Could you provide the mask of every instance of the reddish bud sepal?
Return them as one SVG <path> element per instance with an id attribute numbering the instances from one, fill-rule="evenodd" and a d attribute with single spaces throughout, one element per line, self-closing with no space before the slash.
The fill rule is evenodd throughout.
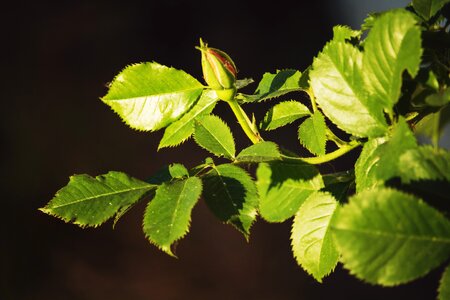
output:
<path id="1" fill-rule="evenodd" d="M 200 38 L 200 47 L 196 47 L 202 52 L 202 69 L 204 78 L 209 87 L 213 89 L 221 100 L 228 101 L 233 100 L 236 93 L 236 86 L 235 86 L 237 70 L 235 65 L 231 58 L 224 52 L 218 49 L 210 48 Z"/>

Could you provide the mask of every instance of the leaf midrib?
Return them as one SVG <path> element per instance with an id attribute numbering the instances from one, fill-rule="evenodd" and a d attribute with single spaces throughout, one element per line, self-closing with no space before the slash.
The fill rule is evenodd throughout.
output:
<path id="1" fill-rule="evenodd" d="M 118 194 L 136 191 L 141 190 L 145 190 L 145 189 L 149 190 L 155 186 L 153 185 L 150 185 L 141 187 L 135 188 L 133 188 L 121 190 L 115 190 L 112 192 L 110 192 L 89 197 L 79 199 L 75 201 L 55 206 L 50 207 L 49 209 L 55 209 L 76 204 L 94 199 L 97 199 L 109 196 L 117 195 Z"/>
<path id="2" fill-rule="evenodd" d="M 439 236 L 426 236 L 422 235 L 410 234 L 411 235 L 396 232 L 392 233 L 384 231 L 376 230 L 359 229 L 349 228 L 341 228 L 332 226 L 333 230 L 341 231 L 345 231 L 349 232 L 369 235 L 381 237 L 388 237 L 397 239 L 412 240 L 424 241 L 433 242 L 437 242 L 450 245 L 450 237 L 448 238 L 443 237 Z"/>
<path id="3" fill-rule="evenodd" d="M 138 96 L 134 96 L 130 98 L 107 98 L 108 95 L 105 97 L 101 99 L 106 102 L 111 101 L 135 101 L 138 99 L 156 97 L 161 97 L 163 96 L 177 94 L 186 93 L 197 90 L 202 90 L 204 86 L 200 85 L 199 87 L 185 89 L 177 90 L 170 92 L 158 93 Z"/>

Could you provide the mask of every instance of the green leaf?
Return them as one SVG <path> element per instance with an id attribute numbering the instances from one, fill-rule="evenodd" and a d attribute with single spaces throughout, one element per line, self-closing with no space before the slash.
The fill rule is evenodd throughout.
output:
<path id="1" fill-rule="evenodd" d="M 307 119 L 299 126 L 298 131 L 298 137 L 302 145 L 312 153 L 318 155 L 325 155 L 326 137 L 326 128 L 327 128 L 324 117 L 321 113 L 317 110 L 311 117 Z"/>
<path id="2" fill-rule="evenodd" d="M 336 41 L 332 41 L 327 44 L 317 58 L 314 59 L 313 68 L 310 73 L 310 83 L 317 102 L 326 116 L 341 129 L 353 135 L 365 137 L 375 137 L 383 135 L 387 129 L 382 109 L 379 103 L 369 102 L 367 92 L 364 86 L 362 75 L 362 62 L 363 56 L 360 51 L 348 43 Z"/>
<path id="3" fill-rule="evenodd" d="M 173 164 L 171 164 L 168 169 L 169 169 L 170 176 L 173 178 L 178 178 L 189 177 L 189 173 L 185 166 L 181 164 L 175 163 Z"/>
<path id="4" fill-rule="evenodd" d="M 333 40 L 335 41 L 339 41 L 343 42 L 349 39 L 354 38 L 359 38 L 361 34 L 361 31 L 354 30 L 347 26 L 339 25 L 333 27 Z"/>
<path id="5" fill-rule="evenodd" d="M 342 203 L 347 202 L 347 197 L 349 192 L 354 185 L 354 176 L 353 171 L 346 171 L 342 172 L 323 175 L 323 179 L 325 187 L 320 190 L 324 192 L 329 192 L 337 201 Z"/>
<path id="6" fill-rule="evenodd" d="M 269 141 L 265 141 L 250 146 L 242 150 L 237 157 L 237 161 L 248 162 L 264 162 L 276 160 L 281 160 L 281 154 L 278 148 L 277 144 Z"/>
<path id="7" fill-rule="evenodd" d="M 303 163 L 281 162 L 274 161 L 267 163 L 260 163 L 256 171 L 257 181 L 257 186 L 260 197 L 259 211 L 262 217 L 269 222 L 282 222 L 293 216 L 298 210 L 301 204 L 314 192 L 323 188 L 323 182 L 320 174 L 314 166 Z"/>
<path id="8" fill-rule="evenodd" d="M 230 159 L 234 159 L 235 153 L 235 146 L 234 139 L 230 130 L 228 126 L 218 117 L 213 115 L 212 115 L 210 115 L 205 117 L 200 120 L 196 120 L 194 139 L 199 145 L 207 150 L 213 154 L 217 156 L 223 156 Z"/>
<path id="9" fill-rule="evenodd" d="M 157 130 L 168 125 L 179 118 L 191 108 L 202 92 L 203 86 L 194 78 L 183 71 L 167 67 L 154 62 L 130 65 L 117 75 L 111 84 L 108 94 L 102 98 L 102 101 L 108 105 L 123 119 L 126 124 L 135 129 L 149 131 Z"/>
<path id="10" fill-rule="evenodd" d="M 364 44 L 364 53 L 363 62 L 365 79 L 367 87 L 371 93 L 371 97 L 370 101 L 382 103 L 383 107 L 391 112 L 393 107 L 400 97 L 403 70 L 406 70 L 414 78 L 418 71 L 422 53 L 421 42 L 421 31 L 413 14 L 403 9 L 397 9 L 385 13 L 377 18 Z"/>
<path id="11" fill-rule="evenodd" d="M 350 199 L 349 203 L 337 210 L 332 222 L 332 231 L 341 254 L 341 260 L 346 268 L 359 278 L 371 283 L 392 286 L 410 281 L 425 275 L 431 270 L 438 266 L 450 256 L 450 221 L 444 217 L 441 213 L 416 197 L 392 189 L 376 188 L 358 194 Z"/>
<path id="12" fill-rule="evenodd" d="M 400 118 L 393 131 L 389 139 L 381 138 L 370 140 L 365 144 L 360 156 L 355 165 L 356 187 L 358 192 L 384 184 L 384 181 L 399 175 L 399 168 L 404 167 L 399 162 L 400 156 L 406 151 L 417 147 L 417 143 L 413 134 L 410 130 L 405 120 Z"/>
<path id="13" fill-rule="evenodd" d="M 428 20 L 436 14 L 446 3 L 450 2 L 450 0 L 413 0 L 412 3 L 414 10 L 426 20 Z"/>
<path id="14" fill-rule="evenodd" d="M 450 105 L 447 105 L 437 112 L 435 113 L 431 113 L 422 119 L 415 125 L 414 130 L 416 135 L 425 137 L 431 139 L 433 145 L 438 146 L 441 137 L 444 131 L 444 129 L 450 121 Z"/>
<path id="15" fill-rule="evenodd" d="M 251 78 L 245 78 L 243 79 L 237 80 L 235 84 L 236 85 L 236 89 L 240 89 L 245 87 L 249 85 L 255 81 Z"/>
<path id="16" fill-rule="evenodd" d="M 438 300 L 450 300 L 450 264 L 445 270 L 441 278 L 438 291 Z"/>
<path id="17" fill-rule="evenodd" d="M 72 222 L 82 227 L 87 226 L 97 227 L 118 213 L 122 210 L 126 210 L 143 197 L 150 191 L 154 190 L 156 186 L 131 177 L 124 173 L 112 171 L 104 175 L 100 175 L 94 178 L 85 174 L 72 176 L 67 186 L 58 191 L 55 196 L 45 207 L 40 209 L 43 212 L 62 219 L 67 222 Z"/>
<path id="18" fill-rule="evenodd" d="M 191 110 L 190 110 L 178 120 L 171 124 L 166 128 L 163 136 L 159 144 L 158 149 L 166 147 L 176 146 L 182 143 L 188 139 L 194 132 L 195 122 L 196 119 L 210 114 L 214 108 L 216 104 L 218 99 L 215 92 L 211 90 L 205 90 L 202 95 L 198 101 Z"/>
<path id="19" fill-rule="evenodd" d="M 301 206 L 294 219 L 291 236 L 293 254 L 299 264 L 318 281 L 322 283 L 322 278 L 328 275 L 336 266 L 339 258 L 339 254 L 334 244 L 330 230 L 330 222 L 337 205 L 336 200 L 329 193 L 316 192 L 311 195 Z"/>
<path id="20" fill-rule="evenodd" d="M 399 166 L 399 175 L 403 183 L 410 183 L 411 181 L 426 180 L 446 180 L 450 182 L 450 152 L 429 146 L 424 146 L 413 149 L 410 149 L 400 156 Z"/>
<path id="21" fill-rule="evenodd" d="M 260 126 L 263 130 L 271 130 L 287 125 L 300 118 L 311 115 L 310 111 L 306 106 L 299 102 L 295 101 L 285 101 L 276 105 L 269 109 L 264 118 Z"/>
<path id="22" fill-rule="evenodd" d="M 250 176 L 242 168 L 229 164 L 224 164 L 215 167 L 203 177 L 204 189 L 203 196 L 210 210 L 222 221 L 233 225 L 248 238 L 250 228 L 256 217 L 257 213 L 258 198 L 255 184 Z"/>
<path id="23" fill-rule="evenodd" d="M 150 242 L 154 244 L 169 255 L 174 256 L 171 247 L 173 243 L 186 235 L 189 229 L 192 209 L 200 197 L 202 190 L 202 183 L 200 179 L 196 177 L 191 177 L 186 179 L 162 184 L 156 191 L 155 197 L 148 205 L 145 212 L 143 223 L 143 229 L 146 236 Z"/>
<path id="24" fill-rule="evenodd" d="M 261 101 L 270 99 L 281 96 L 290 92 L 303 90 L 304 88 L 299 83 L 302 75 L 300 71 L 295 70 L 291 69 L 286 69 L 284 70 L 279 70 L 275 73 L 265 73 L 256 90 L 255 93 L 257 96 L 257 101 Z"/>

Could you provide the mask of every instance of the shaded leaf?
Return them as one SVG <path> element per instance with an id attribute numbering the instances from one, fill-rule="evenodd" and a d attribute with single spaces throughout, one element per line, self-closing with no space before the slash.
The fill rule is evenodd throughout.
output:
<path id="1" fill-rule="evenodd" d="M 441 278 L 438 291 L 438 300 L 450 300 L 450 266 L 448 266 L 445 270 Z"/>
<path id="2" fill-rule="evenodd" d="M 339 254 L 332 239 L 330 228 L 330 222 L 334 212 L 338 204 L 331 194 L 319 192 L 317 192 L 310 195 L 302 205 L 295 216 L 291 234 L 292 248 L 294 256 L 299 264 L 318 281 L 322 283 L 322 278 L 328 275 L 336 266 L 339 258 Z"/>
<path id="3" fill-rule="evenodd" d="M 450 2 L 450 0 L 413 0 L 412 3 L 414 10 L 426 20 L 428 20 L 436 14 L 446 3 Z"/>
<path id="4" fill-rule="evenodd" d="M 153 62 L 131 65 L 124 69 L 112 82 L 108 94 L 102 98 L 102 101 L 111 107 L 123 120 L 126 124 L 135 129 L 149 131 L 157 130 L 166 126 L 179 118 L 191 108 L 201 94 L 204 86 L 194 78 L 183 71 L 167 67 Z"/>
<path id="5" fill-rule="evenodd" d="M 299 126 L 298 131 L 298 137 L 302 145 L 312 153 L 318 155 L 325 155 L 326 137 L 326 128 L 327 128 L 324 117 L 320 112 L 321 111 L 316 111 L 311 117 L 307 119 Z"/>
<path id="6" fill-rule="evenodd" d="M 250 176 L 244 170 L 237 166 L 229 164 L 224 164 L 215 167 L 203 177 L 204 189 L 203 196 L 210 210 L 222 221 L 233 225 L 248 238 L 249 234 L 249 230 L 257 214 L 258 197 L 255 184 Z"/>
<path id="7" fill-rule="evenodd" d="M 58 191 L 55 196 L 45 207 L 40 209 L 43 212 L 62 219 L 67 222 L 72 222 L 80 226 L 91 226 L 95 227 L 100 225 L 116 214 L 120 215 L 149 192 L 155 189 L 155 185 L 147 183 L 131 177 L 124 173 L 112 171 L 104 175 L 100 175 L 95 178 L 85 174 L 72 176 L 67 186 Z"/>
<path id="8" fill-rule="evenodd" d="M 303 163 L 298 163 L 279 161 L 279 162 L 260 163 L 256 171 L 257 181 L 257 186 L 260 197 L 259 210 L 262 217 L 269 222 L 282 222 L 291 217 L 297 212 L 301 204 L 314 192 L 323 188 L 323 182 L 320 174 L 314 166 Z"/>
<path id="9" fill-rule="evenodd" d="M 264 118 L 260 126 L 263 130 L 271 130 L 287 125 L 300 118 L 307 116 L 311 114 L 309 110 L 306 106 L 299 102 L 295 101 L 285 101 L 276 105 L 269 109 Z"/>
<path id="10" fill-rule="evenodd" d="M 145 212 L 143 223 L 143 229 L 146 236 L 150 242 L 154 244 L 169 255 L 174 256 L 173 252 L 171 248 L 172 244 L 187 234 L 189 228 L 191 217 L 191 212 L 194 206 L 197 202 L 201 194 L 202 188 L 202 183 L 200 179 L 196 177 L 191 177 L 184 180 L 179 180 L 168 183 L 163 183 L 156 191 L 155 197 L 148 205 Z"/>
<path id="11" fill-rule="evenodd" d="M 374 188 L 374 189 L 362 192 L 351 198 L 349 202 L 337 211 L 332 223 L 332 229 L 336 242 L 341 253 L 341 260 L 346 268 L 359 278 L 371 283 L 389 286 L 405 283 L 425 275 L 431 270 L 438 266 L 450 256 L 450 221 L 439 212 L 416 197 L 392 189 L 382 188 Z"/>
<path id="12" fill-rule="evenodd" d="M 281 159 L 281 154 L 278 148 L 277 144 L 269 141 L 265 141 L 250 146 L 242 150 L 237 157 L 237 161 L 248 162 L 263 162 L 277 160 Z"/>
<path id="13" fill-rule="evenodd" d="M 235 155 L 235 146 L 234 139 L 230 130 L 228 126 L 218 117 L 213 115 L 212 115 L 210 115 L 196 121 L 194 139 L 199 145 L 207 150 L 213 154 L 217 156 L 225 156 L 226 158 L 233 159 Z"/>
<path id="14" fill-rule="evenodd" d="M 262 101 L 281 96 L 290 92 L 303 90 L 305 88 L 299 84 L 302 76 L 301 72 L 296 70 L 290 69 L 283 70 L 279 70 L 275 73 L 265 73 L 262 79 L 259 83 L 257 88 L 255 92 L 255 98 L 251 101 Z"/>
<path id="15" fill-rule="evenodd" d="M 194 132 L 195 123 L 195 119 L 200 118 L 207 115 L 211 113 L 214 108 L 216 104 L 218 99 L 214 91 L 205 90 L 202 95 L 198 101 L 191 110 L 190 110 L 178 120 L 171 124 L 166 128 L 163 136 L 159 144 L 158 149 L 164 148 L 165 147 L 176 146 L 182 143 L 190 137 Z"/>

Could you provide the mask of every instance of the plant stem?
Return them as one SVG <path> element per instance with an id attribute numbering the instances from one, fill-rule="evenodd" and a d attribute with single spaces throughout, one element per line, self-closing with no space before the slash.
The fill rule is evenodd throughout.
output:
<path id="1" fill-rule="evenodd" d="M 315 97 L 311 89 L 311 88 L 308 89 L 304 91 L 309 95 L 307 96 L 309 96 L 313 111 L 314 112 L 318 111 L 317 110 L 317 105 L 315 99 Z"/>
<path id="2" fill-rule="evenodd" d="M 237 99 L 234 99 L 230 101 L 225 101 L 228 103 L 236 117 L 240 125 L 245 133 L 252 142 L 252 143 L 256 144 L 262 141 L 263 141 L 257 129 L 254 125 L 250 120 L 239 104 L 236 100 Z"/>
<path id="3" fill-rule="evenodd" d="M 340 148 L 348 144 L 346 142 L 342 140 L 338 137 L 328 128 L 327 127 L 326 132 L 327 138 L 331 141 L 332 141 Z"/>
<path id="4" fill-rule="evenodd" d="M 361 143 L 356 141 L 353 141 L 349 143 L 344 145 L 340 148 L 336 150 L 333 152 L 326 154 L 322 156 L 314 157 L 300 158 L 302 157 L 295 157 L 284 155 L 281 156 L 283 161 L 302 161 L 311 164 L 320 164 L 328 162 L 333 160 L 343 155 L 361 145 Z"/>

